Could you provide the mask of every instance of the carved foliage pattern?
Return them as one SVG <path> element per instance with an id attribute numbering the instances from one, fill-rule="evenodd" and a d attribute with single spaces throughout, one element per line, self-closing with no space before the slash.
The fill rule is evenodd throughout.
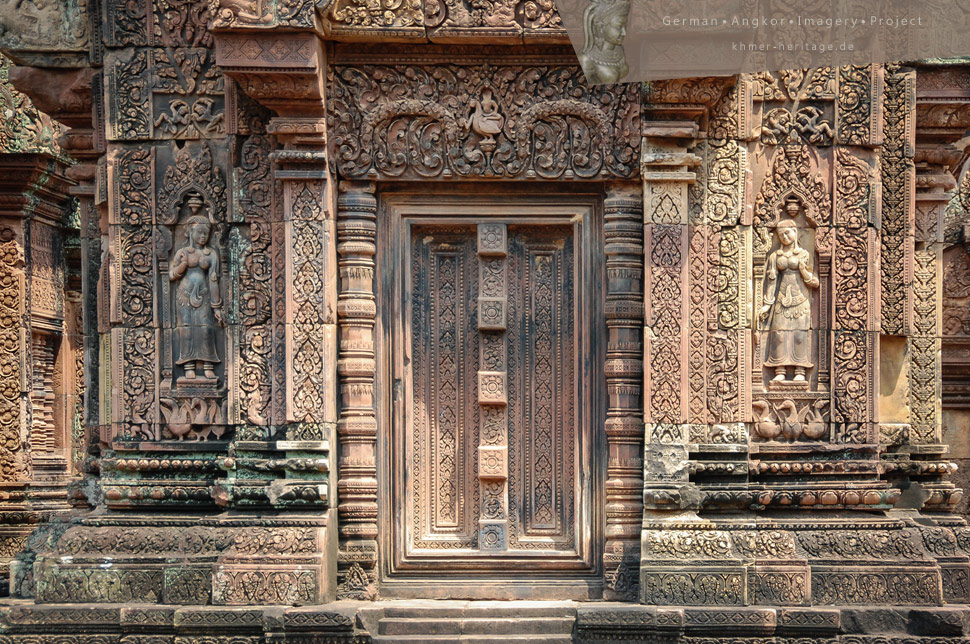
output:
<path id="1" fill-rule="evenodd" d="M 219 570 L 212 579 L 214 600 L 226 605 L 243 605 L 282 604 L 287 605 L 312 603 L 319 594 L 317 576 L 312 570 L 285 570 L 242 569 L 238 570 Z"/>
<path id="2" fill-rule="evenodd" d="M 723 226 L 737 225 L 742 210 L 741 203 L 743 197 L 745 156 L 742 148 L 733 140 L 715 140 L 710 142 L 710 156 L 708 172 L 707 223 Z"/>
<path id="3" fill-rule="evenodd" d="M 257 134 L 245 139 L 242 144 L 237 179 L 236 201 L 233 208 L 234 218 L 248 225 L 249 238 L 243 240 L 240 256 L 238 309 L 240 322 L 243 326 L 240 339 L 240 403 L 247 422 L 257 425 L 267 425 L 270 420 L 269 407 L 272 401 L 271 373 L 273 340 L 271 331 L 273 295 L 272 236 L 272 224 L 273 190 L 270 160 L 271 142 L 266 136 Z"/>
<path id="4" fill-rule="evenodd" d="M 324 186 L 320 181 L 293 183 L 291 196 L 293 217 L 292 225 L 291 296 L 295 322 L 292 328 L 292 411 L 298 420 L 310 422 L 325 421 L 324 415 L 326 390 L 324 373 L 327 368 L 325 353 L 326 344 L 322 336 L 327 304 L 325 300 L 325 250 L 332 242 L 321 204 Z"/>
<path id="5" fill-rule="evenodd" d="M 913 330 L 915 335 L 910 340 L 910 386 L 911 442 L 915 444 L 936 443 L 940 441 L 940 395 L 941 379 L 939 355 L 941 346 L 937 307 L 939 303 L 938 276 L 937 271 L 941 260 L 939 251 L 921 250 L 915 253 L 914 280 L 913 286 L 914 302 Z"/>
<path id="6" fill-rule="evenodd" d="M 0 231 L 0 478 L 5 481 L 19 481 L 25 477 L 29 456 L 26 452 L 22 432 L 22 407 L 20 375 L 22 371 L 22 354 L 26 348 L 23 344 L 22 328 L 23 324 L 25 288 L 23 271 L 24 261 L 23 248 L 11 229 L 3 227 Z"/>
<path id="7" fill-rule="evenodd" d="M 680 572 L 644 572 L 641 578 L 641 596 L 653 597 L 658 605 L 738 605 L 744 603 L 745 593 L 744 574 L 739 572 L 706 572 L 702 573 Z"/>
<path id="8" fill-rule="evenodd" d="M 147 45 L 147 3 L 137 0 L 107 0 L 105 4 L 106 16 L 105 24 L 106 28 L 104 36 L 105 42 L 108 46 Z"/>
<path id="9" fill-rule="evenodd" d="M 872 251 L 867 223 L 869 216 L 868 210 L 871 190 L 869 168 L 865 163 L 844 149 L 839 147 L 837 154 L 836 183 L 836 222 L 839 227 L 836 233 L 836 246 L 833 265 L 835 288 L 834 296 L 836 329 L 863 331 L 869 329 L 870 294 L 870 281 L 873 277 L 869 269 Z"/>
<path id="10" fill-rule="evenodd" d="M 866 423 L 871 417 L 872 390 L 871 385 L 872 374 L 870 366 L 872 358 L 872 350 L 869 333 L 861 332 L 836 331 L 834 335 L 833 357 L 834 363 L 834 389 L 835 411 L 833 420 L 840 423 L 838 442 L 857 443 L 865 443 L 869 437 Z"/>
<path id="11" fill-rule="evenodd" d="M 153 427 L 155 423 L 155 399 L 157 383 L 155 378 L 156 362 L 156 337 L 154 329 L 146 328 L 124 329 L 123 356 L 124 373 L 122 395 L 123 418 L 129 425 L 123 438 L 152 440 L 156 438 Z"/>
<path id="12" fill-rule="evenodd" d="M 880 286 L 881 306 L 881 325 L 884 333 L 903 334 L 907 294 L 906 277 L 907 232 L 912 220 L 910 192 L 915 184 L 915 169 L 911 158 L 912 152 L 909 140 L 913 124 L 913 106 L 915 102 L 913 94 L 914 75 L 890 64 L 887 68 L 884 95 L 882 101 L 884 142 L 880 151 L 880 178 L 882 185 L 882 205 L 880 241 L 881 282 Z"/>
<path id="13" fill-rule="evenodd" d="M 124 225 L 119 227 L 115 234 L 120 235 L 120 246 L 121 276 L 125 291 L 121 298 L 122 324 L 129 327 L 148 326 L 153 322 L 153 239 L 151 226 L 146 225 Z"/>
<path id="14" fill-rule="evenodd" d="M 688 360 L 688 420 L 692 423 L 707 424 L 707 405 L 706 343 L 708 278 L 706 260 L 709 229 L 705 226 L 698 225 L 689 227 L 689 252 L 688 256 L 689 286 L 688 295 L 689 299 Z"/>
<path id="15" fill-rule="evenodd" d="M 706 346 L 702 350 L 702 355 L 706 355 L 706 371 L 703 375 L 706 391 L 708 421 L 717 423 L 734 421 L 738 419 L 740 378 L 738 357 L 740 317 L 740 270 L 742 238 L 738 228 L 709 229 L 706 252 L 707 276 L 707 307 L 698 314 L 707 316 Z"/>
<path id="16" fill-rule="evenodd" d="M 332 148 L 338 170 L 347 177 L 362 177 L 373 171 L 386 178 L 443 178 L 474 177 L 559 179 L 633 176 L 637 168 L 639 137 L 630 136 L 639 102 L 635 85 L 585 86 L 580 68 L 548 66 L 514 67 L 439 65 L 433 69 L 421 67 L 364 65 L 336 69 L 330 106 Z M 490 123 L 503 123 L 492 136 L 466 116 L 486 90 L 497 104 Z"/>
<path id="17" fill-rule="evenodd" d="M 839 70 L 838 111 L 838 139 L 842 145 L 864 145 L 870 142 L 871 134 L 872 84 L 873 68 L 868 66 L 841 66 Z"/>
<path id="18" fill-rule="evenodd" d="M 684 260 L 682 246 L 687 227 L 677 225 L 651 224 L 649 228 L 649 259 L 648 264 L 651 275 L 648 298 L 652 333 L 649 358 L 651 379 L 650 402 L 650 420 L 659 423 L 681 423 L 681 380 L 681 349 L 682 337 L 681 322 L 683 307 L 683 284 Z"/>
<path id="19" fill-rule="evenodd" d="M 225 79 L 214 64 L 214 55 L 209 49 L 180 47 L 162 49 L 132 49 L 120 54 L 111 53 L 108 62 L 108 74 L 109 137 L 120 140 L 157 139 L 190 139 L 207 138 L 221 134 L 225 129 L 224 99 Z"/>

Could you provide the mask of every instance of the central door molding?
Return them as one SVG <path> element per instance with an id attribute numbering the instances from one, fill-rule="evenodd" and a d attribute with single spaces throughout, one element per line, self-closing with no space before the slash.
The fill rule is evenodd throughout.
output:
<path id="1" fill-rule="evenodd" d="M 603 434 L 606 410 L 603 222 L 601 194 L 547 191 L 541 196 L 517 190 L 453 190 L 433 194 L 386 191 L 378 196 L 378 359 L 380 522 L 380 593 L 382 597 L 519 598 L 597 598 L 602 592 L 603 505 L 606 443 Z"/>

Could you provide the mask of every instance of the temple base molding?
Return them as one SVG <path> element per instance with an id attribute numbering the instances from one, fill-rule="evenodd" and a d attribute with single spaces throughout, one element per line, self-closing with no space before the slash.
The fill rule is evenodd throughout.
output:
<path id="1" fill-rule="evenodd" d="M 138 515 L 89 517 L 48 531 L 47 539 L 36 539 L 19 558 L 26 563 L 17 569 L 13 593 L 22 597 L 32 592 L 38 602 L 179 604 L 236 606 L 243 605 L 302 605 L 326 603 L 334 598 L 334 562 L 336 544 L 328 513 L 309 515 L 289 514 L 285 515 L 229 513 L 220 515 Z"/>
<path id="2" fill-rule="evenodd" d="M 883 607 L 801 608 L 747 607 L 722 608 L 674 606 L 650 607 L 610 602 L 437 602 L 401 601 L 381 602 L 341 601 L 322 606 L 284 608 L 245 608 L 184 606 L 160 604 L 105 604 L 97 606 L 12 604 L 6 611 L 4 642 L 12 644 L 46 642 L 81 644 L 132 642 L 163 642 L 179 644 L 277 642 L 291 644 L 382 644 L 466 642 L 493 643 L 517 641 L 549 644 L 627 642 L 648 642 L 658 644 L 705 644 L 709 642 L 755 642 L 759 644 L 948 644 L 966 641 L 964 625 L 970 616 L 965 607 Z"/>

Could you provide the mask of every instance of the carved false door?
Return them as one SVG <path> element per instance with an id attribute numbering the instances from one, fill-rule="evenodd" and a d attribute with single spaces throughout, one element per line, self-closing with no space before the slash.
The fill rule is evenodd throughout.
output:
<path id="1" fill-rule="evenodd" d="M 592 491 L 594 482 L 590 428 L 597 417 L 595 374 L 595 312 L 602 309 L 594 302 L 591 210 L 570 218 L 555 215 L 531 216 L 527 208 L 523 219 L 446 216 L 395 216 L 399 238 L 396 296 L 400 305 L 393 359 L 395 374 L 395 438 L 391 464 L 396 470 L 394 559 L 390 572 L 407 576 L 473 571 L 521 580 L 527 573 L 582 575 L 593 571 Z"/>

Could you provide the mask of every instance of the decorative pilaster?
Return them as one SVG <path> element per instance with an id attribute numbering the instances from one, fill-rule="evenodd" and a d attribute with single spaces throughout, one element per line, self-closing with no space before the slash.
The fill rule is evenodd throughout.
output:
<path id="1" fill-rule="evenodd" d="M 606 543 L 604 556 L 605 598 L 630 601 L 636 598 L 643 502 L 643 339 L 643 281 L 644 277 L 642 223 L 643 198 L 640 187 L 632 184 L 613 183 L 608 185 L 605 203 L 605 252 L 607 260 L 606 321 L 608 332 L 606 366 L 607 392 L 609 404 L 605 429 L 608 446 L 606 494 Z"/>
<path id="2" fill-rule="evenodd" d="M 698 136 L 698 126 L 692 121 L 644 122 L 641 172 L 644 190 L 645 321 L 644 397 L 645 401 L 644 499 L 644 523 L 663 520 L 664 511 L 684 509 L 692 504 L 686 490 L 692 487 L 689 483 L 687 418 L 688 394 L 687 334 L 684 327 L 688 316 L 688 193 L 697 176 L 691 169 L 701 164 L 701 158 L 687 151 L 687 144 Z M 663 569 L 650 564 L 642 564 L 640 571 L 640 601 L 648 604 L 665 574 Z"/>
<path id="3" fill-rule="evenodd" d="M 377 423 L 375 413 L 375 328 L 376 306 L 375 283 L 376 225 L 377 204 L 374 184 L 362 182 L 342 182 L 339 187 L 337 224 L 340 285 L 337 308 L 340 325 L 338 372 L 340 376 L 341 411 L 337 426 L 340 445 L 338 496 L 340 547 L 338 558 L 338 597 L 346 599 L 373 599 L 376 595 L 378 517 L 376 455 Z"/>

